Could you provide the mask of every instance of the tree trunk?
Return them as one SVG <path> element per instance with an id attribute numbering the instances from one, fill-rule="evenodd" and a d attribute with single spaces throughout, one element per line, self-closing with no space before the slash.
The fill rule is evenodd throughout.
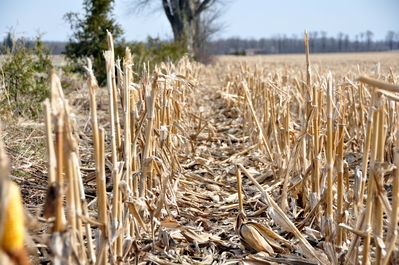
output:
<path id="1" fill-rule="evenodd" d="M 186 39 L 187 51 L 190 57 L 190 59 L 193 59 L 196 53 L 194 41 L 196 32 L 195 31 L 195 24 L 193 20 L 187 22 L 187 26 L 185 28 L 184 35 Z"/>
<path id="2" fill-rule="evenodd" d="M 164 10 L 170 23 L 173 30 L 174 40 L 181 43 L 186 46 L 187 51 L 191 59 L 193 59 L 195 55 L 195 43 L 194 43 L 196 32 L 196 24 L 199 20 L 201 12 L 208 8 L 214 1 L 210 0 L 202 0 L 204 1 L 196 0 L 162 0 Z"/>

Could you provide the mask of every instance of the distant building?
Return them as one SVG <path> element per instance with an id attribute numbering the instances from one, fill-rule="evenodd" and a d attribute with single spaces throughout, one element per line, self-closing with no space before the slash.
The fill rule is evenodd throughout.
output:
<path id="1" fill-rule="evenodd" d="M 266 53 L 265 50 L 261 49 L 246 49 L 245 51 L 245 55 L 250 56 L 250 55 L 254 55 L 265 54 Z"/>

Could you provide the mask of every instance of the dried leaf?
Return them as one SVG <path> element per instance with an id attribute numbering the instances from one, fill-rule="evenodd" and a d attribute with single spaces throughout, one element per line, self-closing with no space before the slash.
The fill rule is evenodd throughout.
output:
<path id="1" fill-rule="evenodd" d="M 185 230 L 181 232 L 186 239 L 190 242 L 196 241 L 199 244 L 204 244 L 208 242 L 209 240 L 209 235 L 207 234 L 198 234 L 194 231 L 191 229 L 185 229 Z"/>

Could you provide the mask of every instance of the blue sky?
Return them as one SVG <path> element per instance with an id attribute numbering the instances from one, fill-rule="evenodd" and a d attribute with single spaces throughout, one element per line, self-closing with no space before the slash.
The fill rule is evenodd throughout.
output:
<path id="1" fill-rule="evenodd" d="M 272 0 L 225 0 L 226 10 L 220 19 L 227 27 L 216 37 L 225 38 L 229 37 L 254 38 L 271 37 L 284 34 L 288 37 L 295 35 L 301 38 L 304 29 L 311 31 L 326 31 L 328 36 L 337 36 L 339 32 L 349 35 L 352 40 L 358 33 L 370 30 L 374 33 L 374 40 L 385 39 L 387 31 L 392 30 L 399 33 L 399 0 Z M 67 41 L 71 32 L 68 25 L 62 18 L 65 13 L 70 11 L 77 12 L 82 12 L 82 0 L 0 0 L 0 41 L 9 27 L 17 27 L 17 31 L 28 37 L 35 37 L 37 29 L 45 33 L 43 40 Z M 115 6 L 114 13 L 117 20 L 125 31 L 125 40 L 145 40 L 148 35 L 164 39 L 173 37 L 169 23 L 162 11 L 147 13 L 141 16 L 127 14 L 129 0 L 115 0 Z"/>

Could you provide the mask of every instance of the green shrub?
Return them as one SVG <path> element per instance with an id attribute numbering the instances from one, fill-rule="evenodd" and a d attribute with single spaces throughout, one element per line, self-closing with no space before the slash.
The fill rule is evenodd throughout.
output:
<path id="1" fill-rule="evenodd" d="M 42 111 L 41 103 L 45 98 L 49 97 L 49 73 L 52 66 L 50 58 L 50 50 L 46 48 L 41 40 L 41 36 L 39 33 L 32 45 L 27 45 L 28 42 L 23 38 L 15 39 L 15 37 L 11 39 L 12 43 L 11 47 L 8 45 L 3 45 L 2 50 L 3 62 L 1 63 L 0 88 L 0 114 L 4 117 L 10 117 L 14 115 L 22 115 L 29 118 L 36 118 Z"/>
<path id="2" fill-rule="evenodd" d="M 175 42 L 170 42 L 162 41 L 158 38 L 153 38 L 149 36 L 146 43 L 142 42 L 132 42 L 125 45 L 130 48 L 131 52 L 134 56 L 135 72 L 139 74 L 143 69 L 145 63 L 148 68 L 147 71 L 152 71 L 155 65 L 159 65 L 160 63 L 169 61 L 176 62 L 182 58 L 187 52 L 185 45 Z"/>

